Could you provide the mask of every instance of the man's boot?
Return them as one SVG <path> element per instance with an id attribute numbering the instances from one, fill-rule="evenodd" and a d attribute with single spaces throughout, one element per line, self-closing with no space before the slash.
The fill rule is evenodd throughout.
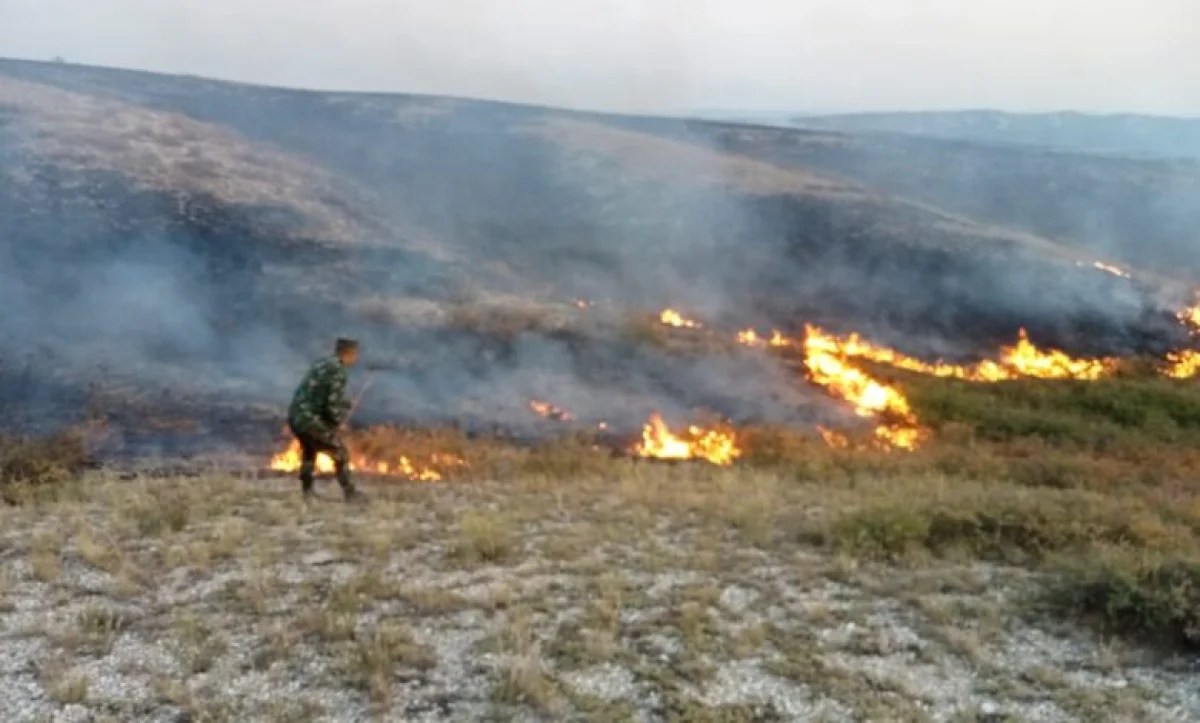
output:
<path id="1" fill-rule="evenodd" d="M 307 464 L 302 462 L 299 474 L 299 479 L 301 482 L 302 498 L 307 502 L 315 497 L 314 490 L 314 465 L 310 463 Z"/>
<path id="2" fill-rule="evenodd" d="M 337 470 L 337 480 L 342 489 L 344 496 L 346 502 L 362 503 L 366 501 L 365 496 L 356 487 L 350 478 L 349 472 L 346 467 L 339 467 Z"/>

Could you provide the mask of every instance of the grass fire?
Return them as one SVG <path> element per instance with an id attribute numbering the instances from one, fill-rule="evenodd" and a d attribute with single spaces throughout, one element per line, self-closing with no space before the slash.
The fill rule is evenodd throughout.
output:
<path id="1" fill-rule="evenodd" d="M 734 433 L 704 428 L 694 425 L 689 426 L 685 432 L 678 435 L 671 430 L 658 413 L 653 413 L 644 426 L 642 440 L 635 448 L 636 454 L 642 457 L 664 460 L 701 460 L 719 466 L 731 465 L 741 454 L 741 450 L 737 447 Z"/>
<path id="2" fill-rule="evenodd" d="M 595 114 L 412 95 L 322 93 L 0 59 L 0 324 L 8 340 L 0 359 L 0 624 L 8 632 L 0 673 L 5 720 L 660 720 L 703 721 L 1200 720 L 1194 653 L 1200 649 L 1200 298 L 1200 271 L 1181 231 L 1200 227 L 1188 189 L 1200 188 L 1195 164 L 899 134 Z M 346 383 L 340 424 L 358 494 L 331 495 L 333 460 L 318 454 L 315 497 L 299 483 L 300 443 L 281 431 Z M 362 341 L 362 362 L 348 369 L 325 357 L 337 339 Z M 329 442 L 311 425 L 305 444 Z"/>
<path id="3" fill-rule="evenodd" d="M 415 462 L 404 454 L 394 453 L 383 459 L 372 459 L 360 454 L 352 454 L 350 466 L 353 471 L 387 477 L 399 477 L 415 481 L 441 481 L 446 471 L 465 465 L 465 461 L 453 455 L 433 453 L 427 462 Z M 301 468 L 301 448 L 299 442 L 293 441 L 287 449 L 271 458 L 268 467 L 273 471 L 295 473 Z M 324 452 L 316 454 L 315 469 L 318 474 L 328 475 L 334 473 L 334 461 Z"/>

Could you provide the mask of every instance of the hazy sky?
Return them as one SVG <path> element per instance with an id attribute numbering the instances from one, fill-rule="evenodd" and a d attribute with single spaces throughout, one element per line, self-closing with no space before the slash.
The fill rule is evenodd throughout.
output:
<path id="1" fill-rule="evenodd" d="M 73 61 L 304 87 L 441 93 L 603 109 L 671 112 L 701 108 L 802 111 L 990 107 L 1018 110 L 1076 109 L 1200 115 L 1200 0 L 0 0 L 0 55 L 44 59 L 59 55 Z"/>

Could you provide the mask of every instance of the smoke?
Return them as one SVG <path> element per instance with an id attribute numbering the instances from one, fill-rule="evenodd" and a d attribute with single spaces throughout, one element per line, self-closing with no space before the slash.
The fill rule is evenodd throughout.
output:
<path id="1" fill-rule="evenodd" d="M 529 411 L 530 400 L 548 401 L 570 413 L 575 423 L 585 428 L 603 424 L 615 430 L 637 430 L 652 411 L 681 424 L 695 419 L 698 409 L 739 422 L 766 422 L 807 425 L 829 413 L 823 398 L 766 355 L 739 350 L 731 354 L 700 356 L 659 353 L 635 346 L 596 342 L 574 349 L 562 341 L 528 334 L 513 341 L 503 357 L 478 354 L 477 341 L 470 339 L 428 344 L 417 362 L 399 371 L 384 371 L 372 387 L 359 419 L 364 422 L 453 423 L 475 429 L 502 428 L 507 432 L 536 436 L 559 429 Z"/>
<path id="2" fill-rule="evenodd" d="M 465 0 L 434 6 L 415 0 L 256 0 L 252 3 L 230 0 L 110 0 L 101 6 L 90 0 L 3 0 L 0 45 L 9 54 L 41 59 L 63 56 L 72 61 L 315 88 L 449 94 L 578 107 L 655 112 L 718 108 L 736 111 L 895 108 L 1001 107 L 1017 110 L 1072 108 L 1190 114 L 1200 113 L 1200 77 L 1196 62 L 1198 12 L 1191 0 L 1095 0 L 1081 23 L 1077 5 L 1023 0 L 977 0 L 971 3 L 929 2 L 892 6 L 873 0 L 798 0 L 785 4 L 769 0 L 660 0 L 650 3 L 627 0 L 520 0 L 499 5 L 485 0 Z"/>
<path id="3" fill-rule="evenodd" d="M 527 406 L 535 398 L 569 409 L 579 423 L 636 429 L 652 410 L 679 422 L 705 409 L 736 420 L 810 424 L 830 413 L 823 396 L 762 354 L 731 345 L 732 331 L 752 325 L 795 329 L 805 321 L 859 329 L 913 352 L 988 352 L 1027 326 L 1037 342 L 1107 352 L 1143 349 L 1159 330 L 1143 319 L 1144 299 L 1126 282 L 1043 253 L 1004 250 L 1016 243 L 980 226 L 796 167 L 727 153 L 728 140 L 708 126 L 594 117 L 491 104 L 298 92 L 55 66 L 10 65 L 0 70 L 39 83 L 65 85 L 84 95 L 123 97 L 121 121 L 147 131 L 129 139 L 71 127 L 73 150 L 49 157 L 37 143 L 62 129 L 37 122 L 40 105 L 19 108 L 20 126 L 1 131 L 0 267 L 0 330 L 16 347 L 45 349 L 54 375 L 124 380 L 145 397 L 164 391 L 212 402 L 271 408 L 277 425 L 299 374 L 340 335 L 362 338 L 367 359 L 394 362 L 366 396 L 359 422 L 452 423 L 542 435 L 548 428 Z M 636 316 L 670 306 L 707 324 L 704 331 L 669 336 Z M 95 147 L 102 141 L 125 152 L 101 156 Z M 598 304 L 581 311 L 570 302 L 581 296 Z M 112 158 L 137 160 L 136 168 L 111 163 Z"/>
<path id="4" fill-rule="evenodd" d="M 848 138 L 838 145 L 813 139 L 783 153 L 794 163 L 845 174 L 869 186 L 928 203 L 980 222 L 1021 230 L 1076 247 L 1098 259 L 1171 274 L 1185 270 L 1196 275 L 1194 229 L 1200 221 L 1200 164 L 1186 160 L 1150 160 L 1052 151 L 1044 148 L 941 141 L 916 137 L 889 136 L 886 143 L 873 142 L 870 136 Z M 1091 122 L 1063 116 L 1062 124 Z M 1154 137 L 1153 124 L 1147 122 L 1146 138 Z M 1172 140 L 1169 132 L 1157 136 L 1164 144 Z"/>
<path id="5" fill-rule="evenodd" d="M 362 338 L 369 359 L 411 354 L 417 363 L 381 376 L 361 410 L 361 421 L 450 422 L 544 434 L 527 402 L 545 398 L 572 411 L 581 422 L 636 429 L 652 410 L 683 421 L 701 407 L 741 419 L 809 421 L 816 394 L 751 352 L 727 359 L 672 352 L 625 339 L 631 314 L 678 304 L 692 315 L 716 317 L 736 306 L 729 293 L 747 282 L 721 265 L 753 227 L 737 199 L 723 192 L 723 170 L 715 156 L 704 155 L 691 171 L 711 176 L 711 188 L 671 188 L 652 174 L 627 184 L 617 160 L 572 151 L 531 131 L 531 111 L 491 107 L 454 109 L 398 138 L 393 124 L 416 104 L 323 96 L 217 86 L 198 104 L 186 91 L 199 83 L 22 65 L 14 70 L 35 81 L 61 83 L 82 94 L 120 90 L 157 109 L 181 105 L 194 117 L 313 158 L 348 181 L 338 197 L 317 199 L 340 211 L 358 196 L 376 216 L 356 217 L 358 238 L 341 245 L 310 237 L 298 208 L 240 204 L 185 188 L 147 186 L 136 174 L 188 180 L 171 164 L 142 164 L 114 172 L 70 165 L 29 145 L 28 123 L 3 138 L 12 171 L 2 188 L 7 224 L 3 299 L 13 312 L 0 323 L 0 331 L 20 346 L 45 349 L 57 376 L 131 385 L 142 398 L 165 392 L 213 403 L 266 404 L 280 413 L 303 369 L 341 334 Z M 534 316 L 535 327 L 513 336 L 492 320 L 472 329 L 425 331 L 404 323 L 379 324 L 358 312 L 356 301 L 366 296 L 427 299 L 443 317 L 448 308 L 516 310 Z M 611 311 L 578 311 L 567 327 L 605 318 L 594 330 L 564 335 L 538 320 L 577 297 L 609 300 Z M 208 160 L 231 154 L 191 129 L 157 138 L 165 157 L 186 156 L 175 144 L 194 142 Z M 96 131 L 75 138 L 77 153 L 114 165 L 91 146 L 113 141 Z M 173 130 L 179 123 L 140 123 L 130 105 L 120 107 L 124 122 Z M 232 175 L 206 183 L 221 190 L 244 180 Z M 49 393 L 38 398 L 47 416 L 53 412 Z"/>
<path id="6" fill-rule="evenodd" d="M 21 128 L 0 125 L 0 264 L 0 334 L 6 341 L 0 357 L 0 404 L 6 409 L 5 428 L 75 422 L 92 396 L 115 388 L 128 402 L 157 404 L 185 398 L 237 398 L 243 403 L 276 402 L 288 385 L 277 369 L 304 364 L 304 356 L 289 347 L 277 322 L 262 316 L 229 321 L 255 293 L 253 280 L 225 270 L 214 258 L 248 239 L 226 239 L 227 245 L 213 248 L 198 225 L 180 218 L 181 209 L 197 210 L 172 194 L 140 188 L 127 177 L 48 162 L 28 146 Z"/>
<path id="7" fill-rule="evenodd" d="M 102 364 L 145 383 L 166 379 L 175 370 L 174 386 L 219 389 L 236 378 L 270 381 L 270 374 L 255 374 L 255 369 L 276 365 L 291 356 L 277 331 L 256 323 L 227 336 L 218 328 L 217 315 L 231 290 L 205 279 L 203 262 L 193 254 L 163 238 L 143 238 L 100 258 L 83 260 L 26 252 L 5 264 L 0 274 L 0 302 L 7 311 L 0 320 L 0 332 L 8 341 L 10 349 L 39 349 L 50 353 L 61 370 L 85 375 Z M 47 227 L 45 245 L 53 244 L 53 231 Z"/>
<path id="8" fill-rule="evenodd" d="M 1079 353 L 1157 353 L 1188 341 L 1170 317 L 1187 295 L 1159 293 L 1165 276 L 1194 287 L 1200 271 L 1194 260 L 1194 228 L 1200 221 L 1200 164 L 1175 160 L 1150 161 L 894 135 L 846 135 L 765 127 L 692 124 L 693 134 L 700 132 L 722 150 L 803 171 L 816 170 L 866 186 L 874 197 L 851 204 L 831 204 L 801 215 L 795 204 L 762 205 L 755 217 L 790 215 L 795 242 L 812 277 L 800 283 L 792 268 L 785 271 L 809 299 L 843 307 L 840 316 L 857 320 L 862 330 L 919 352 L 934 353 L 934 347 L 970 354 L 1009 335 L 1017 325 L 1027 326 L 1042 343 L 1065 346 Z M 1098 260 L 1137 271 L 1135 280 L 1116 277 L 1092 266 Z M 670 137 L 677 133 L 669 124 L 640 122 L 636 125 Z M 866 245 L 860 222 L 873 220 Z M 900 242 L 896 245 L 877 244 L 882 237 Z M 946 339 L 912 339 L 941 334 Z"/>

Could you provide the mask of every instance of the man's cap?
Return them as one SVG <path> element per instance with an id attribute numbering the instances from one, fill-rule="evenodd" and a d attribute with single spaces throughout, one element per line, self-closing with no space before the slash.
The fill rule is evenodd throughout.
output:
<path id="1" fill-rule="evenodd" d="M 335 346 L 336 351 L 340 353 L 343 352 L 357 350 L 359 347 L 359 343 L 357 340 L 346 338 L 337 338 Z"/>

